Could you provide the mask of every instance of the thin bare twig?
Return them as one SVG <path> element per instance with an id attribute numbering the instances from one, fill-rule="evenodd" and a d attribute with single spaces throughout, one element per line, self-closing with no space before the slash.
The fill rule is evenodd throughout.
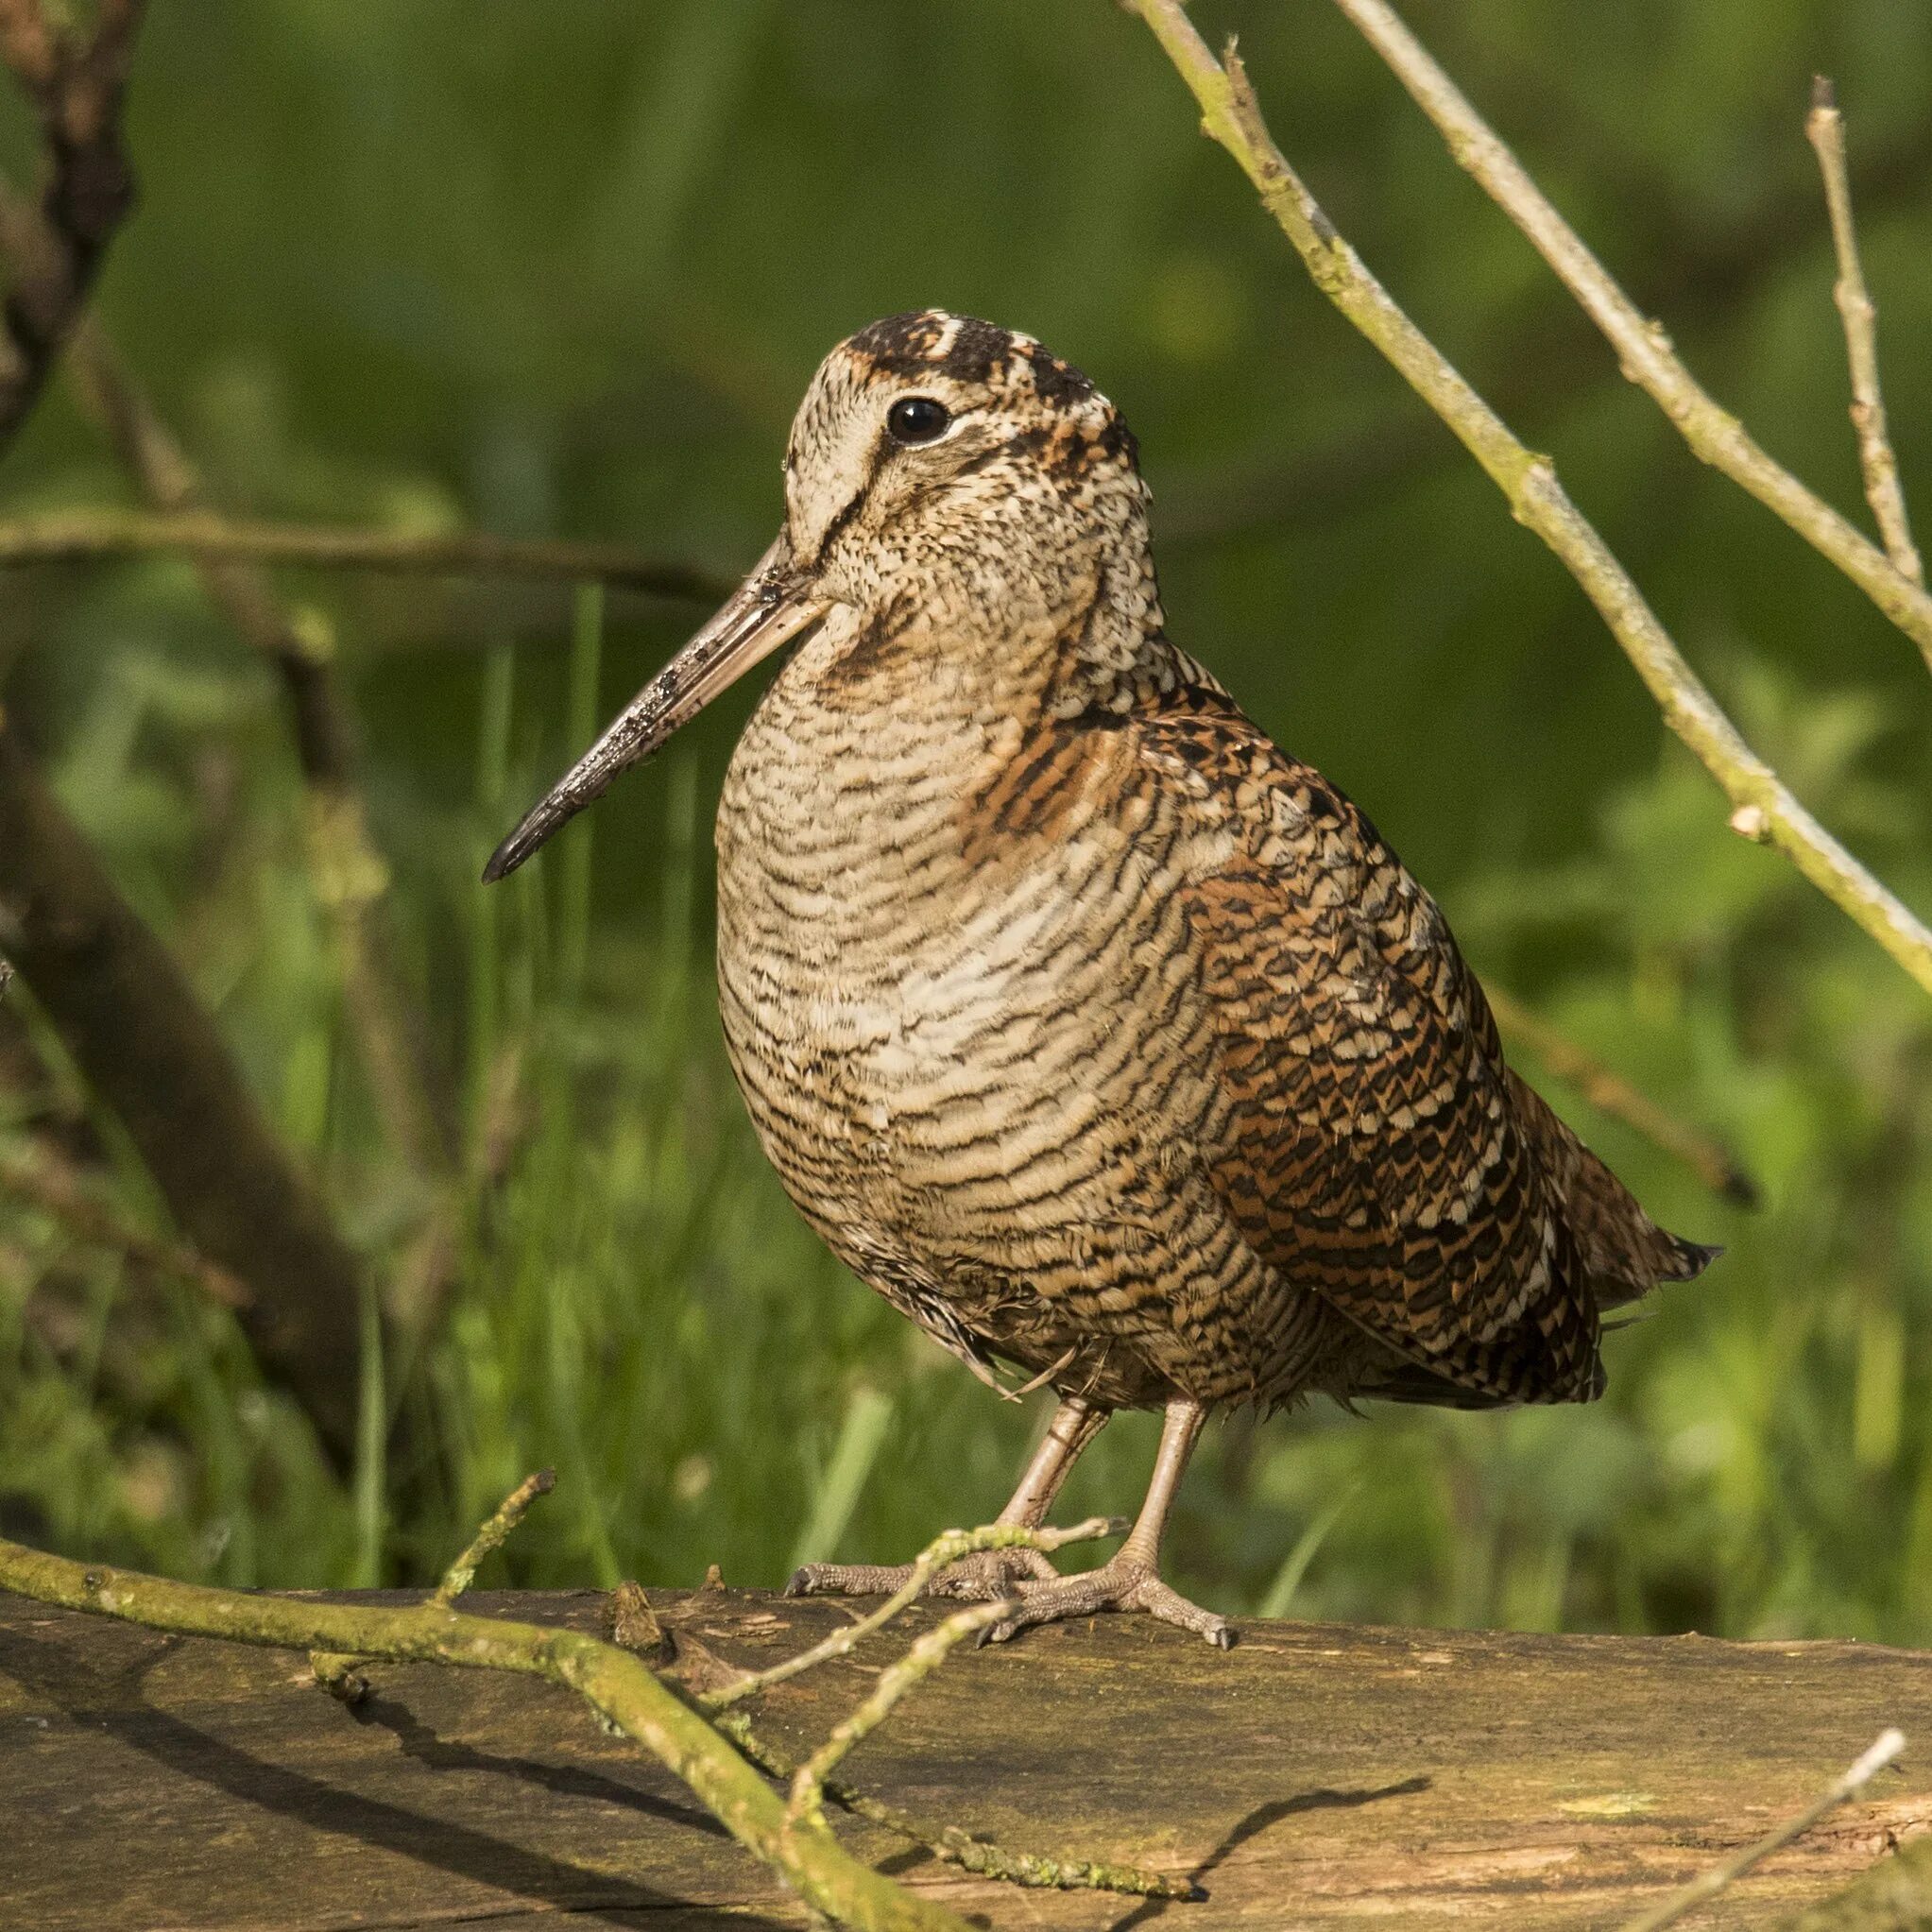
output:
<path id="1" fill-rule="evenodd" d="M 1820 161 L 1838 269 L 1833 294 L 1846 336 L 1853 399 L 1849 410 L 1855 432 L 1866 494 L 1888 553 L 1900 572 L 1919 585 L 1925 583 L 1923 562 L 1912 537 L 1897 463 L 1889 436 L 1876 353 L 1876 312 L 1862 271 L 1853 211 L 1844 123 L 1830 78 L 1817 76 L 1804 130 Z"/>
<path id="2" fill-rule="evenodd" d="M 1661 1932 L 1699 1906 L 1720 1893 L 1770 1855 L 1802 1836 L 1836 1808 L 1861 1790 L 1880 1770 L 1890 1764 L 1905 1750 L 1906 1738 L 1896 1728 L 1885 1730 L 1865 1753 L 1807 1807 L 1729 1858 L 1701 1873 L 1652 1909 L 1626 1922 L 1618 1932 Z"/>
<path id="3" fill-rule="evenodd" d="M 649 558 L 623 546 L 597 543 L 516 539 L 471 533 L 416 533 L 235 521 L 203 513 L 163 515 L 120 510 L 87 510 L 0 522 L 0 566 L 94 559 L 179 551 L 201 557 L 393 573 L 600 581 L 610 586 L 679 600 L 716 601 L 733 588 L 725 578 L 694 567 Z"/>
<path id="4" fill-rule="evenodd" d="M 39 0 L 0 0 L 0 54 L 34 105 L 41 126 L 46 168 L 38 204 L 46 245 L 15 267 L 0 316 L 0 451 L 4 451 L 29 415 L 85 303 L 111 239 L 133 204 L 133 180 L 121 137 L 121 110 L 145 0 L 99 0 L 92 38 L 83 40 L 62 22 L 50 20 Z"/>
<path id="5" fill-rule="evenodd" d="M 966 1555 L 985 1550 L 1022 1547 L 1050 1552 L 1073 1543 L 1123 1533 L 1128 1526 L 1123 1518 L 1094 1517 L 1066 1529 L 1032 1528 L 1011 1524 L 945 1531 L 915 1559 L 907 1582 L 871 1614 L 838 1631 L 810 1650 L 702 1696 L 699 1701 L 706 1709 L 722 1709 L 829 1661 L 847 1654 L 864 1638 L 898 1616 L 916 1599 L 938 1571 Z"/>
<path id="6" fill-rule="evenodd" d="M 1755 1183 L 1723 1143 L 1675 1117 L 1510 993 L 1492 983 L 1485 983 L 1486 997 L 1504 1034 L 1521 1039 L 1554 1076 L 1573 1086 L 1598 1110 L 1620 1120 L 1689 1167 L 1711 1190 L 1740 1206 L 1755 1206 L 1760 1195 Z"/>
<path id="7" fill-rule="evenodd" d="M 460 1556 L 451 1564 L 428 1601 L 447 1609 L 470 1587 L 480 1565 L 516 1530 L 534 1500 L 555 1489 L 555 1471 L 545 1468 L 526 1477 L 483 1525 Z M 365 1654 L 317 1650 L 311 1653 L 310 1664 L 316 1684 L 343 1702 L 352 1706 L 363 1702 L 370 1687 L 362 1667 L 376 1659 Z"/>
<path id="8" fill-rule="evenodd" d="M 1373 342 L 1464 444 L 1507 498 L 1513 514 L 1546 542 L 1575 576 L 1650 689 L 1668 725 L 1715 777 L 1739 812 L 1755 812 L 1764 837 L 1883 947 L 1922 987 L 1932 993 L 1932 932 L 1810 815 L 1749 744 L 1695 674 L 1617 559 L 1564 490 L 1549 458 L 1526 448 L 1391 297 L 1332 224 L 1274 142 L 1239 59 L 1230 51 L 1225 66 L 1216 60 L 1178 0 L 1132 0 L 1202 107 L 1205 130 L 1234 156 L 1325 295 Z M 1923 596 L 1873 550 L 1886 577 Z"/>
<path id="9" fill-rule="evenodd" d="M 1530 240 L 1615 348 L 1624 374 L 1657 402 L 1697 456 L 1719 470 L 1771 510 L 1851 579 L 1918 647 L 1932 667 L 1932 595 L 1829 504 L 1770 456 L 1738 421 L 1705 391 L 1676 353 L 1662 325 L 1645 317 L 1472 105 L 1384 0 L 1336 0 L 1444 136 L 1452 155 Z"/>
<path id="10" fill-rule="evenodd" d="M 1159 517 L 1161 549 L 1210 546 L 1257 531 L 1319 524 L 1392 493 L 1456 459 L 1426 418 L 1400 410 L 1304 450 L 1266 452 L 1166 480 Z M 1667 203 L 1646 213 L 1656 241 L 1634 298 L 1650 312 L 1728 313 L 1754 299 L 1782 278 L 1808 243 L 1804 226 L 1812 212 L 1808 196 L 1770 181 L 1752 211 L 1725 207 L 1720 220 L 1679 219 L 1681 211 Z M 1574 305 L 1547 314 L 1529 314 L 1482 346 L 1484 374 L 1476 385 L 1508 420 L 1546 420 L 1574 395 L 1574 368 L 1596 332 L 1588 316 Z M 1865 208 L 1918 207 L 1932 153 L 1932 128 L 1918 127 L 1862 154 L 1856 180 Z"/>

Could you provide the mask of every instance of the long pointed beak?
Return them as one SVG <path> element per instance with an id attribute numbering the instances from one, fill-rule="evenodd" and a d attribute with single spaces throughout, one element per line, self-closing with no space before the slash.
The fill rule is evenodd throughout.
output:
<path id="1" fill-rule="evenodd" d="M 817 620 L 828 606 L 793 573 L 786 538 L 779 536 L 739 590 L 641 692 L 578 761 L 528 813 L 493 854 L 482 877 L 492 883 L 515 870 L 570 819 L 595 800 L 621 772 L 648 759 L 678 729 L 745 672 Z"/>

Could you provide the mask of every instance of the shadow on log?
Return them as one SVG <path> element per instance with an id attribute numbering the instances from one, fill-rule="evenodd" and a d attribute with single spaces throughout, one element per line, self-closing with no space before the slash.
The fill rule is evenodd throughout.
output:
<path id="1" fill-rule="evenodd" d="M 1000 1926 L 1320 1926 L 1373 1920 L 1398 1931 L 1481 1920 L 1509 1929 L 1612 1927 L 1805 1804 L 1885 1724 L 1932 1736 L 1932 1656 L 1864 1645 L 1498 1635 L 1252 1623 L 1227 1656 L 1135 1618 L 1103 1618 L 956 1658 L 854 1755 L 850 1775 L 898 1804 L 1009 1841 L 1052 1842 L 1202 1878 L 1205 1902 L 1128 1901 L 1087 1892 L 1014 1893 L 854 1826 L 847 1841 L 921 1895 Z M 193 1927 L 536 1926 L 567 1910 L 658 1929 L 800 1923 L 799 1907 L 670 1778 L 554 1691 L 521 1678 L 385 1665 L 353 1710 L 318 1695 L 299 1658 L 137 1629 L 0 1598 L 0 1895 L 8 1921 L 60 1932 L 110 1923 Z M 1932 1764 L 1919 1752 L 1685 1923 L 1760 1928 L 1822 1903 L 1932 1821 Z M 649 1593 L 664 1629 L 733 1663 L 761 1668 L 841 1627 L 851 1606 L 711 1590 Z M 760 1726 L 796 1751 L 867 1690 L 904 1633 L 770 1690 Z M 600 1631 L 609 1599 L 589 1592 L 466 1598 L 476 1611 Z M 1819 1925 L 1913 1923 L 1832 1917 Z"/>

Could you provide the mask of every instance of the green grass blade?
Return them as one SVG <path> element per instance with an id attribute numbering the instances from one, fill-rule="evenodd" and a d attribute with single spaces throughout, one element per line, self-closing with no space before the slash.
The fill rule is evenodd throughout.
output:
<path id="1" fill-rule="evenodd" d="M 856 1391 L 847 1408 L 831 1456 L 816 1486 L 804 1526 L 799 1532 L 788 1568 L 830 1559 L 844 1534 L 896 1413 L 893 1399 L 867 1387 Z"/>

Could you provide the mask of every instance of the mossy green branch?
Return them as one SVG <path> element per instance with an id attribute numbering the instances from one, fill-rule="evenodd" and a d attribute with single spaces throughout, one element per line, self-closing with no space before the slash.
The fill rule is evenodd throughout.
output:
<path id="1" fill-rule="evenodd" d="M 402 1607 L 352 1606 L 203 1587 L 72 1561 L 0 1541 L 0 1588 L 69 1609 L 108 1616 L 153 1629 L 275 1648 L 504 1671 L 539 1678 L 573 1691 L 598 1714 L 662 1762 L 752 1854 L 778 1871 L 815 1912 L 863 1932 L 968 1932 L 964 1919 L 911 1894 L 851 1857 L 821 1823 L 787 1816 L 785 1803 L 745 1758 L 633 1655 L 603 1640 L 575 1632 L 467 1615 L 432 1601 Z"/>
<path id="2" fill-rule="evenodd" d="M 1713 775 L 1735 806 L 1734 827 L 1778 848 L 1804 875 L 1880 944 L 1923 989 L 1932 993 L 1932 932 L 1820 825 L 1750 745 L 1696 675 L 1629 574 L 1564 491 L 1548 458 L 1528 449 L 1395 302 L 1329 220 L 1275 145 L 1241 64 L 1230 47 L 1225 63 L 1217 60 L 1178 0 L 1127 0 L 1153 32 L 1201 106 L 1204 130 L 1232 154 L 1323 291 L 1387 358 L 1466 447 L 1503 493 L 1515 518 L 1541 538 L 1577 579 L 1640 675 L 1670 727 Z M 1915 595 L 1922 595 L 1874 549 L 1878 567 Z"/>

